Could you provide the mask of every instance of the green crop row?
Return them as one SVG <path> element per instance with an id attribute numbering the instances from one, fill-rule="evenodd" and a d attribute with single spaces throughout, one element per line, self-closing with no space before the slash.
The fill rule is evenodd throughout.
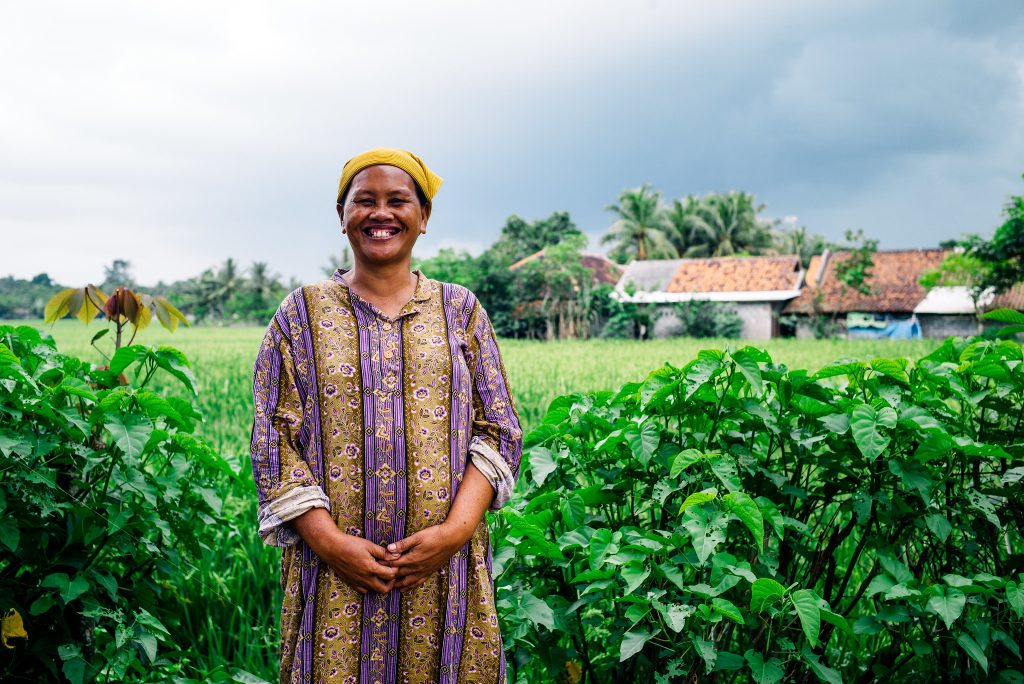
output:
<path id="1" fill-rule="evenodd" d="M 504 634 L 509 640 L 514 681 L 671 682 L 710 680 L 724 682 L 841 681 L 1022 681 L 1024 632 L 1024 361 L 1020 344 L 1007 340 L 949 341 L 913 364 L 903 357 L 841 362 L 810 372 L 779 367 L 763 349 L 704 350 L 682 367 L 666 366 L 619 390 L 559 397 L 526 441 L 530 471 L 516 499 L 495 518 L 495 569 Z"/>

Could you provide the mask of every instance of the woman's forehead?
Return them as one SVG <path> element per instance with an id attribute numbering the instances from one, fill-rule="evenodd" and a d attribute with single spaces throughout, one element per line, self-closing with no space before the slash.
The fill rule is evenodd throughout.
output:
<path id="1" fill-rule="evenodd" d="M 391 192 L 405 190 L 411 193 L 415 193 L 415 183 L 413 179 L 407 172 L 394 166 L 386 165 L 374 165 L 364 169 L 355 175 L 350 186 L 350 191 L 369 190 Z"/>

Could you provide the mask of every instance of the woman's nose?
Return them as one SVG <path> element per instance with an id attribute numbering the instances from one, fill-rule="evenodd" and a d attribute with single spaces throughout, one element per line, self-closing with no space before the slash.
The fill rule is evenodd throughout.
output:
<path id="1" fill-rule="evenodd" d="M 389 215 L 390 210 L 386 201 L 381 203 L 377 203 L 374 205 L 370 215 L 372 217 L 374 216 Z"/>

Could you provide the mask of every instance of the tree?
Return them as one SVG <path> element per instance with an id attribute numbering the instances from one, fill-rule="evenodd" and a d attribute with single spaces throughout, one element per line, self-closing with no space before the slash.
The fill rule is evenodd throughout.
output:
<path id="1" fill-rule="evenodd" d="M 972 253 L 959 249 L 947 255 L 937 268 L 923 272 L 918 282 L 924 288 L 961 286 L 966 287 L 974 308 L 976 315 L 982 314 L 981 299 L 993 289 L 989 284 L 991 277 L 991 267 Z"/>
<path id="2" fill-rule="evenodd" d="M 844 232 L 848 253 L 845 259 L 836 259 L 835 272 L 836 278 L 847 287 L 868 297 L 872 294 L 872 288 L 869 282 L 873 265 L 873 256 L 878 246 L 878 240 L 867 238 L 861 228 L 855 231 L 849 229 Z"/>
<path id="3" fill-rule="evenodd" d="M 497 240 L 487 251 L 497 260 L 510 265 L 549 246 L 558 244 L 569 237 L 585 237 L 572 220 L 568 212 L 553 212 L 548 218 L 529 222 L 516 215 L 510 216 L 503 227 Z"/>
<path id="4" fill-rule="evenodd" d="M 775 244 L 775 251 L 780 254 L 790 254 L 799 257 L 802 269 L 806 269 L 809 265 L 811 257 L 821 254 L 828 245 L 826 238 L 817 234 L 809 233 L 804 225 L 793 229 L 773 231 L 773 236 Z"/>
<path id="5" fill-rule="evenodd" d="M 964 244 L 969 254 L 985 265 L 987 271 L 983 285 L 991 288 L 997 293 L 1001 293 L 1024 281 L 1024 196 L 1011 196 L 1004 209 L 1005 222 L 997 228 L 991 240 L 985 240 L 976 235 L 969 236 L 965 239 Z"/>
<path id="6" fill-rule="evenodd" d="M 104 279 L 100 287 L 104 290 L 108 291 L 112 291 L 118 287 L 133 288 L 137 287 L 135 282 L 131 273 L 131 264 L 128 260 L 116 259 L 110 265 L 104 268 Z"/>
<path id="7" fill-rule="evenodd" d="M 743 253 L 757 254 L 772 246 L 770 227 L 759 220 L 757 214 L 765 207 L 756 204 L 753 194 L 742 192 L 731 192 L 724 195 L 710 194 L 695 203 L 691 202 L 683 218 L 681 229 L 686 231 L 688 247 L 685 253 L 686 257 L 720 257 Z"/>
<path id="8" fill-rule="evenodd" d="M 343 269 L 347 270 L 352 268 L 352 258 L 349 246 L 343 246 L 340 251 L 340 255 L 329 255 L 327 266 L 321 267 L 322 272 L 329 278 L 339 269 Z"/>
<path id="9" fill-rule="evenodd" d="M 661 195 L 646 184 L 638 188 L 626 190 L 619 195 L 618 204 L 612 204 L 607 208 L 618 217 L 602 238 L 602 244 L 613 243 L 609 256 L 621 264 L 632 258 L 640 260 L 678 257 L 678 252 L 672 241 L 673 227 L 666 210 L 661 201 Z"/>
<path id="10" fill-rule="evenodd" d="M 414 266 L 431 279 L 463 285 L 472 289 L 477 276 L 474 257 L 464 250 L 456 250 L 452 248 L 441 248 L 434 257 L 417 260 Z"/>

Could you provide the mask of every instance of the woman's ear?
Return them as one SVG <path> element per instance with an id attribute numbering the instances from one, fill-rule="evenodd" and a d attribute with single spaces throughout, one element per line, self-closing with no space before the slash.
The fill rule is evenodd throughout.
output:
<path id="1" fill-rule="evenodd" d="M 346 233 L 346 230 L 344 224 L 344 208 L 342 204 L 338 203 L 337 206 L 337 212 L 339 217 L 341 228 L 342 235 Z"/>
<path id="2" fill-rule="evenodd" d="M 431 212 L 432 204 L 428 202 L 421 204 L 421 216 L 420 233 L 425 235 L 427 223 L 429 219 Z"/>

